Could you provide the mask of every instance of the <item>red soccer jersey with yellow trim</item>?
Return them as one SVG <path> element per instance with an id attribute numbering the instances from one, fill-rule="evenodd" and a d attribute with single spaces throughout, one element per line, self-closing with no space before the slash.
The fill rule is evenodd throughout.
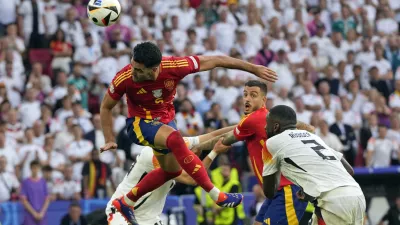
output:
<path id="1" fill-rule="evenodd" d="M 237 140 L 245 141 L 249 154 L 250 159 L 253 169 L 258 181 L 261 186 L 263 182 L 262 175 L 264 163 L 268 163 L 268 160 L 272 160 L 271 154 L 268 151 L 265 144 L 267 137 L 265 129 L 266 123 L 266 117 L 269 112 L 265 107 L 263 107 L 255 111 L 244 117 L 241 121 L 236 127 L 233 132 Z M 284 186 L 293 184 L 283 176 L 281 176 L 280 184 L 279 189 Z"/>
<path id="2" fill-rule="evenodd" d="M 132 78 L 132 71 L 133 69 L 130 64 L 121 69 L 114 78 L 108 89 L 108 94 L 115 100 L 120 100 L 125 93 L 128 106 L 128 118 L 137 116 L 144 119 L 157 120 L 164 123 L 168 123 L 174 119 L 175 113 L 173 102 L 177 84 L 187 75 L 199 71 L 200 63 L 197 56 L 188 56 L 184 57 L 163 57 L 161 62 L 159 75 L 155 81 L 134 82 Z"/>

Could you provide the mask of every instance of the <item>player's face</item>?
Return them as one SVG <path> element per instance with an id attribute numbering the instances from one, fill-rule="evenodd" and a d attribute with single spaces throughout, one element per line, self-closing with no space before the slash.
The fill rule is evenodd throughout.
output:
<path id="1" fill-rule="evenodd" d="M 269 115 L 271 114 L 268 114 L 266 119 L 267 123 L 266 127 L 265 125 L 265 130 L 268 138 L 270 138 L 276 135 L 278 132 L 280 125 L 274 121 L 273 122 Z"/>
<path id="2" fill-rule="evenodd" d="M 259 109 L 264 106 L 266 101 L 266 97 L 259 87 L 253 87 L 245 86 L 244 91 L 243 97 L 244 105 L 244 114 L 248 114 Z"/>
<path id="3" fill-rule="evenodd" d="M 146 68 L 143 64 L 135 62 L 134 60 L 131 60 L 131 64 L 133 69 L 132 72 L 132 77 L 133 81 L 137 82 L 152 81 L 156 80 L 157 77 L 158 67 L 152 68 Z"/>

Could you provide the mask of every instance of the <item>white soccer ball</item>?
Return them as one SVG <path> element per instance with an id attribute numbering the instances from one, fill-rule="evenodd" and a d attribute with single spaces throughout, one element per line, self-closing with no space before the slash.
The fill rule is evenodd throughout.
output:
<path id="1" fill-rule="evenodd" d="M 90 0 L 87 6 L 87 13 L 90 20 L 95 24 L 102 27 L 109 26 L 113 24 L 118 20 L 121 13 L 121 6 L 118 0 Z"/>

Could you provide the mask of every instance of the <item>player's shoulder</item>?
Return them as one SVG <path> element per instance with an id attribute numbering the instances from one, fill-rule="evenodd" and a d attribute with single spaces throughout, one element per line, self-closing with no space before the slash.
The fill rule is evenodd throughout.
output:
<path id="1" fill-rule="evenodd" d="M 125 81 L 129 78 L 131 77 L 132 72 L 132 68 L 131 64 L 128 64 L 120 70 L 118 71 L 113 80 L 113 84 L 114 86 L 118 86 L 119 85 Z"/>
<path id="2" fill-rule="evenodd" d="M 255 124 L 259 124 L 260 122 L 264 122 L 266 121 L 266 117 L 268 113 L 268 111 L 267 109 L 263 107 L 263 108 L 257 110 L 247 115 L 243 118 L 239 124 L 239 126 L 250 126 Z"/>

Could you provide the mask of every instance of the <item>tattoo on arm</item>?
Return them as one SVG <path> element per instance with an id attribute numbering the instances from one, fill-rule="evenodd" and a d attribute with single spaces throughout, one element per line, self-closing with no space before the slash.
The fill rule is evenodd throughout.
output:
<path id="1" fill-rule="evenodd" d="M 227 146 L 231 145 L 237 142 L 237 140 L 235 136 L 234 135 L 233 131 L 228 132 L 226 135 L 225 134 L 223 141 L 222 139 L 222 144 L 226 145 Z"/>

